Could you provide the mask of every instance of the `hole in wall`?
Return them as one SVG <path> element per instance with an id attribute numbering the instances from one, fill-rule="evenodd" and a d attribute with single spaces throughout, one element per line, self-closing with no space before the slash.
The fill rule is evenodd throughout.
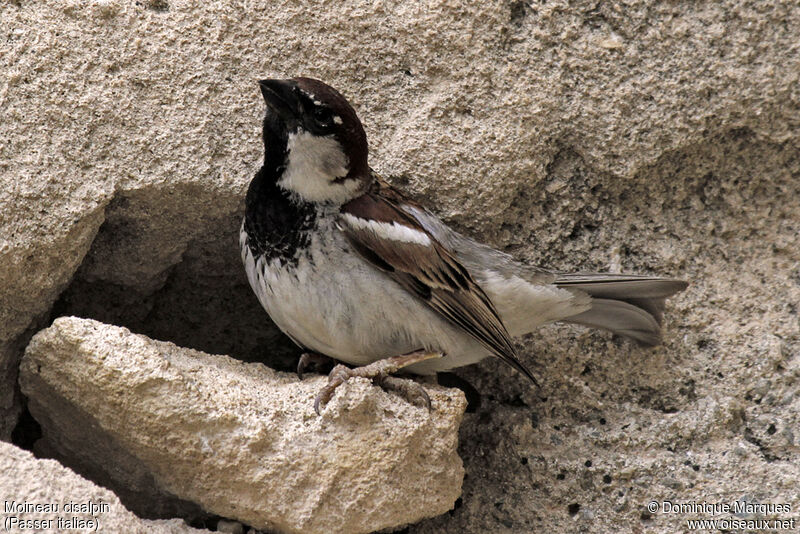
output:
<path id="1" fill-rule="evenodd" d="M 201 187 L 197 186 L 170 193 L 141 191 L 125 195 L 111 203 L 106 218 L 89 252 L 70 283 L 51 309 L 51 319 L 67 315 L 89 318 L 124 327 L 152 338 L 211 353 L 228 355 L 241 360 L 264 363 L 277 370 L 293 371 L 300 351 L 272 322 L 250 289 L 241 262 L 238 242 L 241 213 L 239 197 L 212 200 L 228 208 L 222 213 L 208 208 L 202 197 Z M 164 210 L 162 196 L 169 195 L 172 208 Z"/>

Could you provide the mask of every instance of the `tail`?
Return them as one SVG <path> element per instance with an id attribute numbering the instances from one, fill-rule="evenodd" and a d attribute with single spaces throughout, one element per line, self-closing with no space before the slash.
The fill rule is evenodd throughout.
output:
<path id="1" fill-rule="evenodd" d="M 661 343 L 661 323 L 666 298 L 685 289 L 689 284 L 684 281 L 673 279 L 644 276 L 614 274 L 580 273 L 576 274 L 559 274 L 555 282 L 559 288 L 582 291 L 592 296 L 591 309 L 563 320 L 567 322 L 605 329 L 633 339 L 646 346 L 654 346 Z"/>

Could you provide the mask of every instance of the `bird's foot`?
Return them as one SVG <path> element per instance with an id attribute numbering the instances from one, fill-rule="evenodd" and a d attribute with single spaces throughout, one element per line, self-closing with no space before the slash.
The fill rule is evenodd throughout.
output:
<path id="1" fill-rule="evenodd" d="M 300 357 L 298 361 L 297 369 L 296 371 L 299 379 L 302 380 L 304 373 L 311 367 L 318 371 L 322 367 L 327 364 L 331 364 L 334 360 L 327 356 L 318 353 L 308 352 L 304 352 Z"/>
<path id="2" fill-rule="evenodd" d="M 315 398 L 314 405 L 315 412 L 319 415 L 321 407 L 325 405 L 332 397 L 336 389 L 350 378 L 355 377 L 370 378 L 377 384 L 390 390 L 397 391 L 405 395 L 413 404 L 415 400 L 421 400 L 429 409 L 431 405 L 429 396 L 422 386 L 414 381 L 390 376 L 394 372 L 413 364 L 430 359 L 443 357 L 443 353 L 420 350 L 410 353 L 378 360 L 367 365 L 350 369 L 341 364 L 335 366 L 329 375 L 328 383 Z"/>
<path id="3" fill-rule="evenodd" d="M 392 376 L 386 376 L 377 383 L 385 389 L 399 393 L 412 404 L 431 409 L 431 400 L 425 388 L 419 383 L 411 379 Z"/>

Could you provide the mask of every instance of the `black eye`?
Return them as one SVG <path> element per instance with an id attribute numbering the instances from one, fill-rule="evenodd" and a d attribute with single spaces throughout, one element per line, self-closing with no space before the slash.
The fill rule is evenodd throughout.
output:
<path id="1" fill-rule="evenodd" d="M 322 107 L 316 106 L 313 110 L 313 114 L 314 118 L 318 123 L 322 124 L 327 125 L 331 122 L 332 114 L 330 110 Z"/>

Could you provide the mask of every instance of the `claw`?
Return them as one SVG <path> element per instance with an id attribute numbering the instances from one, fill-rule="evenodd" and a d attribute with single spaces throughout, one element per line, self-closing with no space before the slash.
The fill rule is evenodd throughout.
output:
<path id="1" fill-rule="evenodd" d="M 379 384 L 386 389 L 397 392 L 404 396 L 407 400 L 413 404 L 420 405 L 414 401 L 422 400 L 421 406 L 426 407 L 429 412 L 432 408 L 430 396 L 422 385 L 410 379 L 405 379 L 391 376 L 387 376 L 380 380 Z"/>
<path id="2" fill-rule="evenodd" d="M 296 370 L 298 378 L 302 381 L 303 375 L 308 368 L 312 366 L 316 368 L 323 364 L 331 361 L 331 358 L 328 357 L 321 354 L 309 352 L 305 352 L 300 356 Z"/>
<path id="3" fill-rule="evenodd" d="M 351 369 L 350 369 L 340 364 L 333 368 L 329 375 L 328 384 L 322 388 L 322 389 L 315 398 L 314 405 L 315 412 L 320 416 L 320 404 L 324 405 L 329 402 L 338 386 L 345 382 L 352 376 L 356 376 Z"/>
<path id="4" fill-rule="evenodd" d="M 424 400 L 426 407 L 429 412 L 432 410 L 432 402 L 429 395 L 425 389 L 421 386 L 420 387 L 420 391 L 422 395 L 424 398 Z"/>
<path id="5" fill-rule="evenodd" d="M 409 354 L 382 359 L 365 366 L 351 369 L 341 365 L 336 365 L 329 374 L 328 382 L 316 396 L 314 402 L 314 409 L 318 416 L 321 412 L 321 407 L 328 403 L 338 387 L 352 377 L 372 378 L 376 383 L 388 389 L 400 392 L 412 403 L 414 398 L 421 399 L 423 404 L 430 410 L 431 406 L 431 400 L 426 390 L 420 384 L 408 379 L 401 379 L 389 375 L 406 366 L 428 359 L 442 357 L 442 353 L 433 353 L 425 351 L 416 351 Z M 302 355 L 301 363 L 306 356 Z"/>
<path id="6" fill-rule="evenodd" d="M 308 353 L 303 353 L 299 358 L 296 370 L 297 375 L 299 380 L 303 380 L 303 374 L 307 369 L 310 364 L 311 359 L 311 355 Z"/>

